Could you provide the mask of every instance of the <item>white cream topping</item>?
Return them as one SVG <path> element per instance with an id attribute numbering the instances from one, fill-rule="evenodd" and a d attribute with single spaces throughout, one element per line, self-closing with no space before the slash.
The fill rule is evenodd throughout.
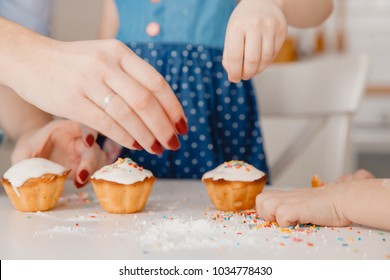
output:
<path id="1" fill-rule="evenodd" d="M 126 185 L 135 183 L 136 182 L 142 181 L 146 178 L 150 178 L 154 175 L 148 170 L 144 169 L 132 160 L 128 158 L 123 159 L 119 158 L 114 164 L 108 165 L 103 167 L 99 170 L 95 172 L 92 176 L 93 179 L 101 179 Z"/>
<path id="2" fill-rule="evenodd" d="M 211 178 L 215 181 L 221 179 L 228 181 L 240 181 L 251 182 L 259 179 L 266 175 L 264 173 L 253 166 L 249 164 L 242 161 L 232 160 L 233 161 L 226 162 L 220 165 L 214 169 L 205 173 L 202 178 L 202 180 Z"/>
<path id="3" fill-rule="evenodd" d="M 53 174 L 60 175 L 66 172 L 68 170 L 63 166 L 46 159 L 42 158 L 30 158 L 19 162 L 10 167 L 4 174 L 3 178 L 8 180 L 11 184 L 17 195 L 20 196 L 20 194 L 17 189 L 23 185 L 28 179 L 33 178 L 38 178 L 46 174 Z"/>

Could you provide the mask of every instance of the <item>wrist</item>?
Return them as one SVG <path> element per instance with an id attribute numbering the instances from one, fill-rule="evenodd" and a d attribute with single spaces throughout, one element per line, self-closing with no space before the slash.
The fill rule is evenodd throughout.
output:
<path id="1" fill-rule="evenodd" d="M 28 69 L 33 62 L 39 57 L 39 52 L 45 49 L 50 42 L 54 40 L 36 33 L 24 27 L 7 20 L 0 18 L 0 36 L 2 39 L 0 43 L 0 65 L 3 71 L 0 75 L 0 83 L 9 87 L 15 90 L 15 88 L 20 82 L 20 76 L 23 70 Z"/>

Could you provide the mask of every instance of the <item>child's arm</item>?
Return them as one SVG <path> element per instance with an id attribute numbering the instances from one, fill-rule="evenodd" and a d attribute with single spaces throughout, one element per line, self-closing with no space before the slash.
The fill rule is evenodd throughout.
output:
<path id="1" fill-rule="evenodd" d="M 115 38 L 119 28 L 119 18 L 116 6 L 114 0 L 103 0 L 102 14 L 100 22 L 100 26 L 98 34 L 98 39 L 110 39 Z"/>
<path id="2" fill-rule="evenodd" d="M 270 221 L 277 221 L 281 227 L 285 227 L 299 223 L 304 224 L 309 223 L 326 226 L 346 226 L 352 223 L 355 223 L 387 230 L 390 230 L 390 179 L 370 179 L 368 180 L 357 180 L 349 182 L 336 184 L 330 184 L 317 188 L 307 188 L 288 191 L 270 190 L 258 195 L 256 204 L 259 215 L 263 218 Z"/>
<path id="3" fill-rule="evenodd" d="M 223 59 L 223 64 L 228 74 L 229 80 L 233 82 L 238 82 L 241 80 L 247 80 L 264 70 L 269 65 L 270 65 L 282 46 L 286 37 L 288 25 L 299 27 L 309 27 L 318 25 L 328 17 L 332 10 L 333 5 L 331 0 L 241 0 L 230 17 L 226 32 Z"/>
<path id="4" fill-rule="evenodd" d="M 38 128 L 43 126 L 48 123 L 53 119 L 52 115 L 44 112 L 20 98 L 12 89 L 5 86 L 0 85 L 0 126 L 4 131 L 5 134 L 13 140 L 17 140 L 20 136 L 30 130 Z"/>
<path id="5" fill-rule="evenodd" d="M 295 27 L 302 28 L 314 27 L 320 24 L 331 14 L 333 7 L 333 0 L 274 0 L 281 8 L 286 18 L 288 24 Z"/>

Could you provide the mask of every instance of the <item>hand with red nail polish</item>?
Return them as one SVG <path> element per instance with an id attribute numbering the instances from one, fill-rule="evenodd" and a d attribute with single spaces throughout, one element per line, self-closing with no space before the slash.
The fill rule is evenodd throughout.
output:
<path id="1" fill-rule="evenodd" d="M 23 159 L 35 157 L 40 157 L 45 158 L 63 165 L 72 170 L 68 177 L 74 180 L 75 186 L 79 188 L 87 184 L 89 180 L 90 175 L 96 170 L 107 163 L 106 155 L 95 142 L 95 136 L 89 133 L 85 138 L 85 127 L 75 122 L 67 120 L 55 120 L 40 128 L 31 130 L 19 137 L 12 155 L 12 162 L 14 163 Z"/>

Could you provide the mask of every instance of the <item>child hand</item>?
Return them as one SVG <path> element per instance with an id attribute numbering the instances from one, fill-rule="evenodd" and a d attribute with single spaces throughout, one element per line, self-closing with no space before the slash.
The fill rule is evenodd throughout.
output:
<path id="1" fill-rule="evenodd" d="M 344 175 L 337 179 L 336 183 L 351 182 L 351 181 L 360 180 L 371 179 L 375 179 L 375 176 L 371 173 L 368 171 L 364 169 L 361 169 L 352 174 L 348 174 Z"/>
<path id="2" fill-rule="evenodd" d="M 280 0 L 242 0 L 235 9 L 230 17 L 226 32 L 225 43 L 223 58 L 223 65 L 228 74 L 230 82 L 238 82 L 242 79 L 247 80 L 264 70 L 267 66 L 271 64 L 276 55 L 279 51 L 286 37 L 287 31 L 287 22 L 285 17 L 279 4 Z"/>
<path id="3" fill-rule="evenodd" d="M 42 157 L 63 165 L 67 168 L 71 170 L 69 177 L 73 179 L 76 187 L 80 188 L 86 184 L 91 174 L 106 163 L 106 155 L 95 142 L 96 132 L 90 131 L 79 124 L 68 120 L 55 120 L 40 128 L 23 134 L 18 140 L 12 155 L 12 162 L 14 163 L 21 160 L 34 157 Z"/>
<path id="4" fill-rule="evenodd" d="M 346 218 L 342 209 L 340 200 L 344 199 L 347 185 L 329 184 L 323 187 L 313 188 L 304 188 L 287 191 L 277 190 L 269 190 L 262 193 L 257 196 L 256 203 L 257 210 L 260 217 L 268 221 L 277 222 L 282 227 L 292 226 L 298 224 L 306 224 L 311 223 L 316 225 L 337 226 L 347 226 L 352 222 Z"/>

